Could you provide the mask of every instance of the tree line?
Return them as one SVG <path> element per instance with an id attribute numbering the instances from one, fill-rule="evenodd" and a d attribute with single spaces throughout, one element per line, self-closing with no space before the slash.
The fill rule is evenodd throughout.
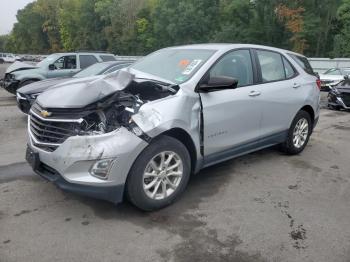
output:
<path id="1" fill-rule="evenodd" d="M 350 0 L 36 0 L 17 12 L 17 22 L 9 35 L 0 36 L 0 48 L 13 53 L 48 53 L 62 51 L 85 50 L 107 50 L 119 55 L 143 55 L 163 47 L 175 45 L 212 42 L 241 43 L 250 43 L 268 45 L 293 50 L 314 57 L 350 57 Z"/>

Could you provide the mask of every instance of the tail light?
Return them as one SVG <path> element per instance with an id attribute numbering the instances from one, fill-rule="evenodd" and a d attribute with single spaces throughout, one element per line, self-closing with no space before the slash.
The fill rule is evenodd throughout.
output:
<path id="1" fill-rule="evenodd" d="M 321 80 L 319 79 L 316 80 L 317 87 L 321 90 Z"/>

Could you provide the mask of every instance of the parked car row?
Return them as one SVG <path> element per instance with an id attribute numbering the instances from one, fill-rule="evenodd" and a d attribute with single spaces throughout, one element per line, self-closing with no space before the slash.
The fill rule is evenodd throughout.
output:
<path id="1" fill-rule="evenodd" d="M 42 61 L 35 65 L 31 65 L 23 62 L 17 62 L 13 64 L 6 70 L 3 82 L 3 86 L 9 93 L 16 94 L 17 89 L 31 83 L 49 78 L 66 77 L 70 77 L 93 64 L 100 62 L 111 61 L 116 61 L 114 54 L 102 53 L 78 52 L 80 53 L 58 53 L 50 55 Z"/>
<path id="2" fill-rule="evenodd" d="M 313 71 L 306 57 L 293 52 L 264 46 L 229 44 L 203 44 L 162 49 L 139 60 L 133 64 L 109 74 L 104 69 L 96 70 L 107 63 L 91 66 L 71 78 L 48 80 L 32 84 L 17 90 L 24 81 L 32 80 L 35 74 L 46 78 L 68 76 L 73 74 L 60 74 L 65 70 L 69 72 L 83 68 L 82 54 L 53 54 L 35 68 L 20 68 L 7 72 L 7 89 L 17 93 L 18 100 L 29 101 L 31 108 L 27 104 L 29 137 L 26 157 L 35 172 L 65 190 L 118 203 L 125 197 L 139 208 L 148 211 L 162 208 L 174 202 L 184 191 L 191 174 L 197 174 L 201 169 L 238 156 L 278 144 L 288 154 L 297 154 L 303 151 L 319 119 L 320 82 Z M 91 60 L 103 60 L 100 54 L 88 54 Z M 96 75 L 80 79 L 79 75 Z"/>
<path id="3" fill-rule="evenodd" d="M 0 64 L 7 63 L 12 63 L 16 61 L 21 61 L 21 58 L 20 57 L 10 53 L 0 53 Z"/>
<path id="4" fill-rule="evenodd" d="M 328 91 L 333 87 L 337 85 L 342 81 L 344 80 L 344 77 L 350 75 L 350 68 L 331 68 L 324 73 L 319 75 L 321 82 L 323 92 L 324 91 Z"/>
<path id="5" fill-rule="evenodd" d="M 337 110 L 343 109 L 350 110 L 350 80 L 348 75 L 346 75 L 343 80 L 338 83 L 337 85 L 330 87 L 330 90 L 328 94 L 328 107 L 332 109 Z"/>

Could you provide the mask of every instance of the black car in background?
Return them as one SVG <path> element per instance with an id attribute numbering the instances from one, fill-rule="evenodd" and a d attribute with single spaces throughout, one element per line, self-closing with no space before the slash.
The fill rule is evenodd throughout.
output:
<path id="1" fill-rule="evenodd" d="M 335 86 L 331 87 L 331 88 L 328 95 L 328 107 L 335 110 L 345 109 L 349 110 L 350 108 L 350 81 L 349 76 L 345 76 L 343 81 L 342 81 L 338 84 Z"/>
<path id="2" fill-rule="evenodd" d="M 16 97 L 17 95 L 17 104 L 20 110 L 28 115 L 28 113 L 32 104 L 36 99 L 38 95 L 47 90 L 54 87 L 58 87 L 66 83 L 70 83 L 74 82 L 78 83 L 81 81 L 85 81 L 89 78 L 91 78 L 91 81 L 101 75 L 105 75 L 119 70 L 123 68 L 127 67 L 133 63 L 129 61 L 111 61 L 109 62 L 103 62 L 94 64 L 87 68 L 79 72 L 72 77 L 57 78 L 49 79 L 33 83 L 25 86 L 17 90 Z M 80 79 L 84 78 L 84 80 Z"/>

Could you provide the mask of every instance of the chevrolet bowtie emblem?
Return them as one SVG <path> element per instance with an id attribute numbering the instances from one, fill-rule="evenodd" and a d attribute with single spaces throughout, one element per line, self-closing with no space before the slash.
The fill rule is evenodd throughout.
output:
<path id="1" fill-rule="evenodd" d="M 52 113 L 45 110 L 43 110 L 39 113 L 44 117 L 48 117 L 52 115 Z"/>

